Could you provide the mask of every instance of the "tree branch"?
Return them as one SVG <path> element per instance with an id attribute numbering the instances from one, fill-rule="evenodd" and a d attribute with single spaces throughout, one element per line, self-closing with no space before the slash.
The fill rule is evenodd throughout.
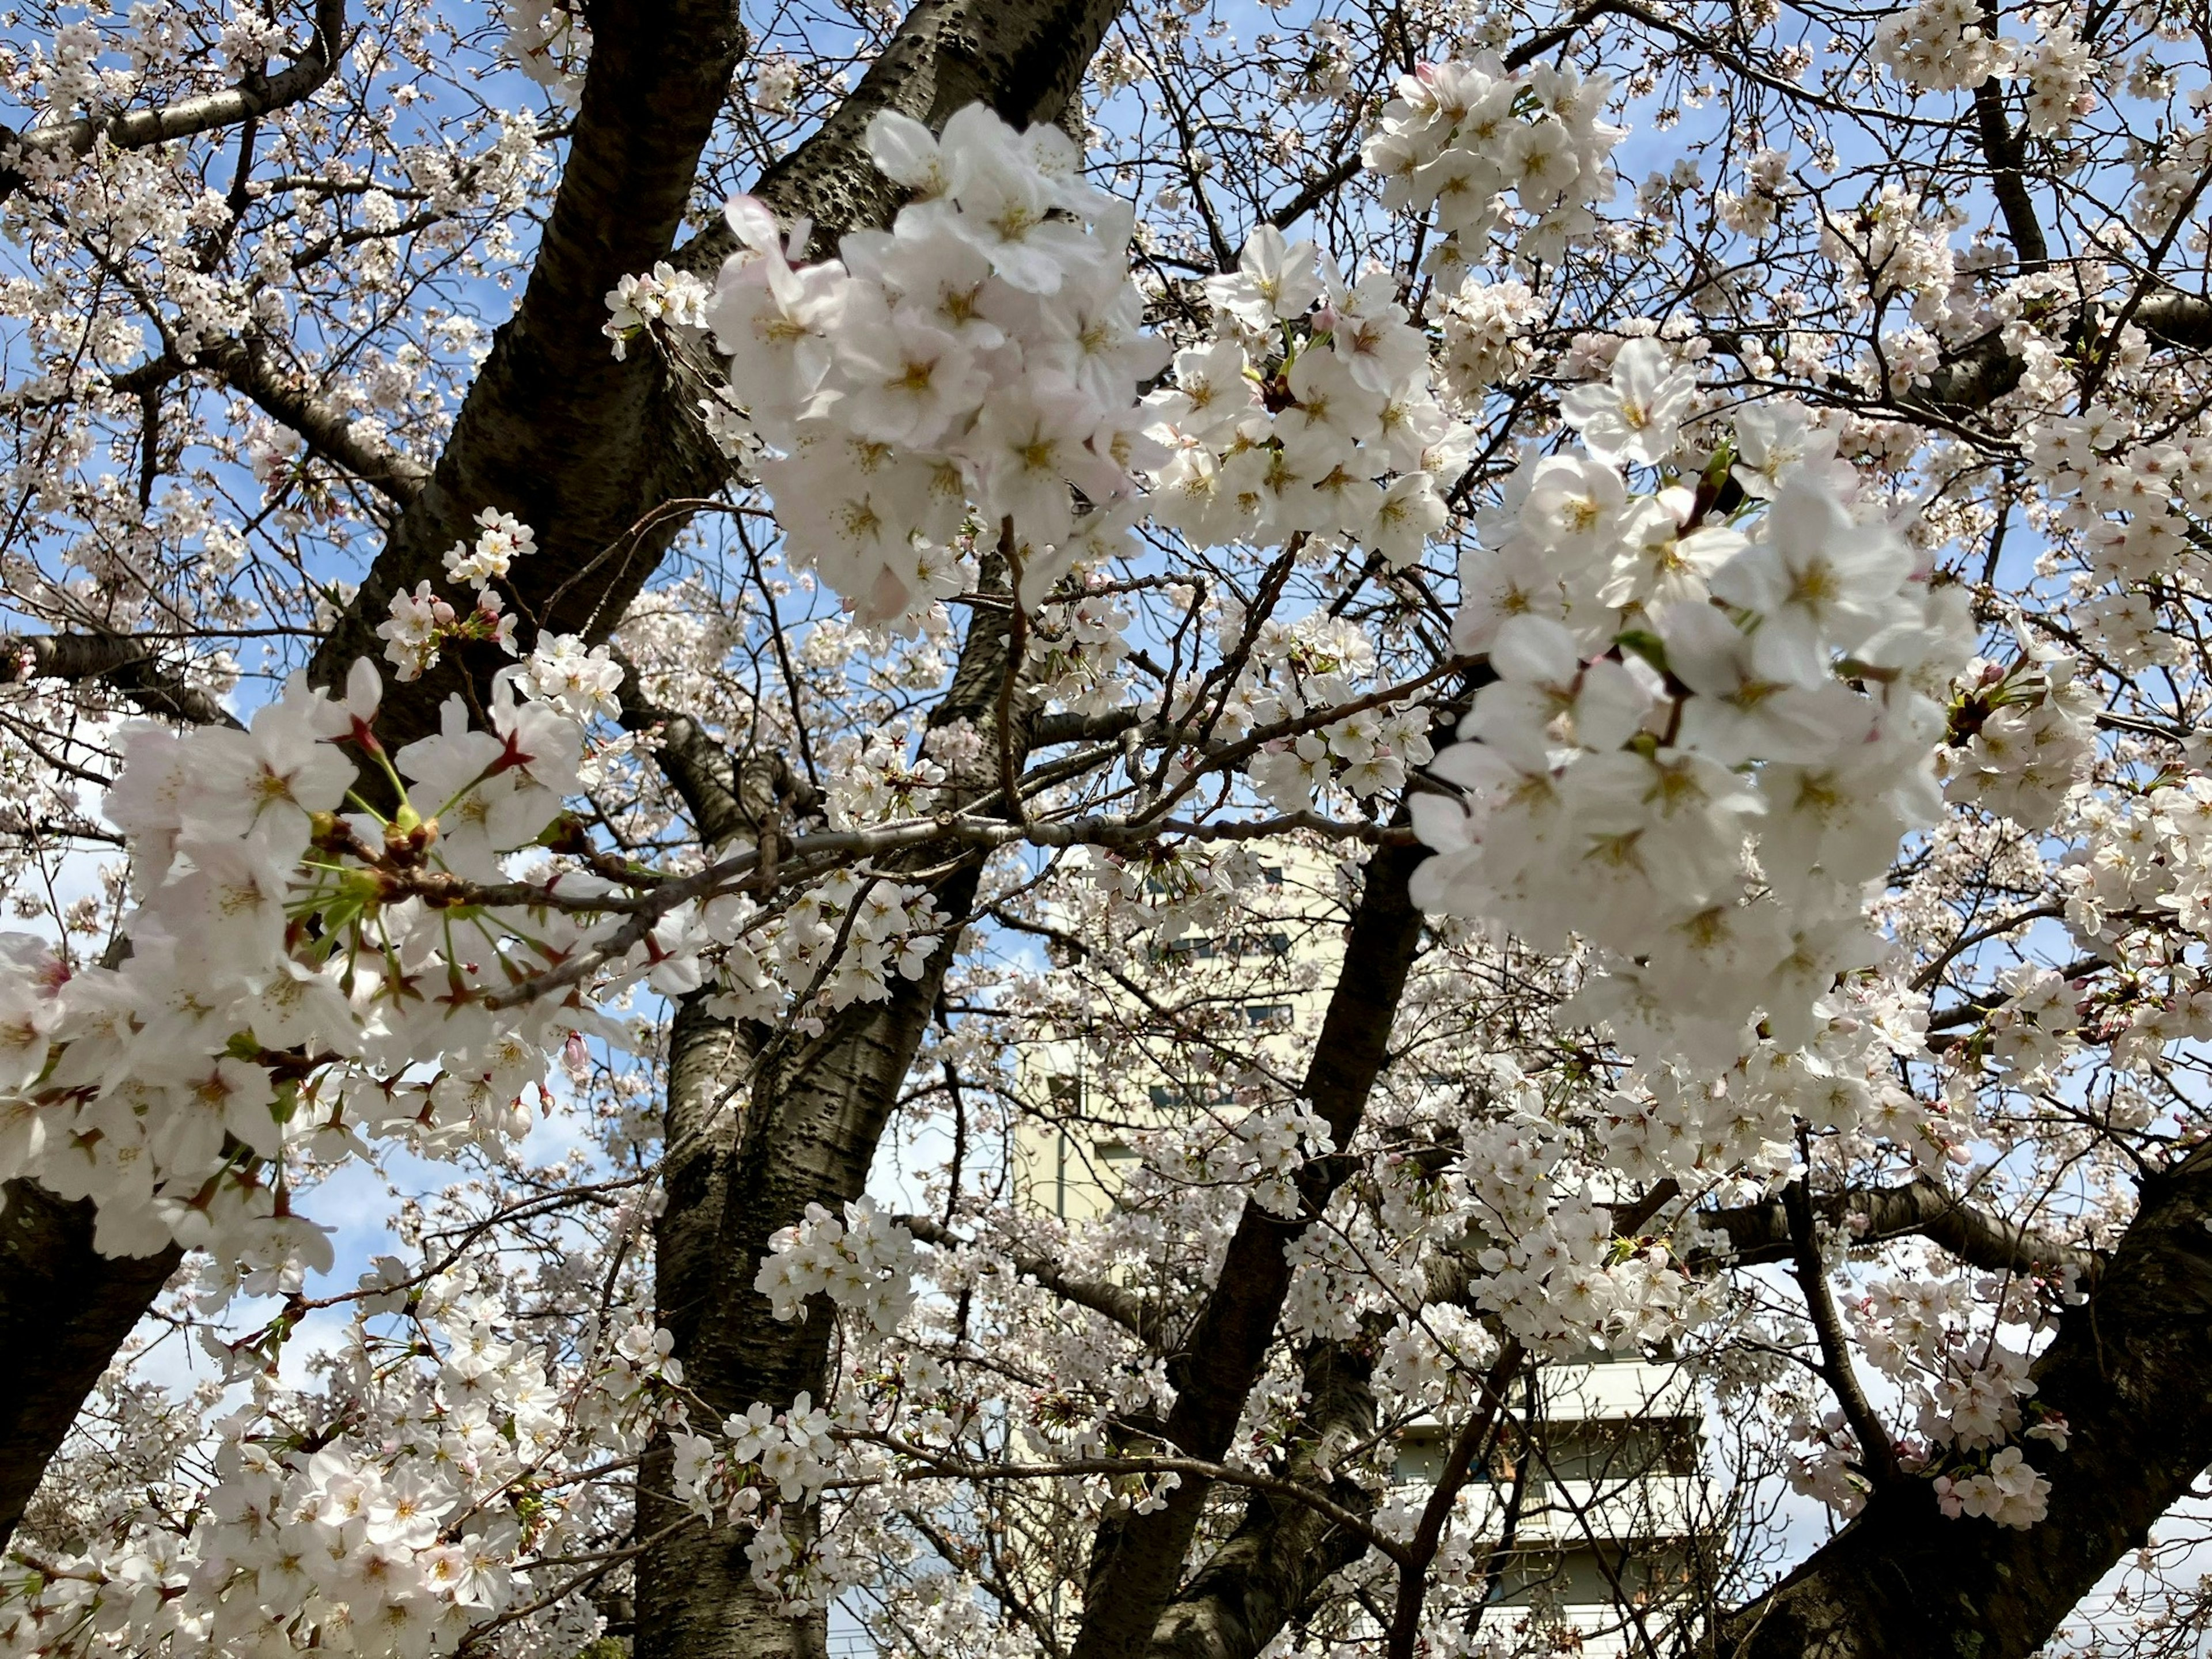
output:
<path id="1" fill-rule="evenodd" d="M 1528 1358 L 1518 1340 L 1509 1340 L 1482 1380 L 1482 1396 L 1452 1443 L 1400 1567 L 1396 1601 L 1384 1649 L 1386 1659 L 1413 1659 L 1427 1583 L 1427 1571 L 1442 1543 L 1443 1530 L 1477 1459 L 1486 1451 L 1504 1410 L 1505 1393 Z"/>
<path id="2" fill-rule="evenodd" d="M 667 256 L 689 206 L 698 164 L 743 48 L 743 33 L 730 0 L 603 0 L 593 8 L 594 46 L 561 182 L 521 300 L 469 392 L 437 467 L 402 513 L 352 602 L 317 653 L 309 672 L 319 684 L 337 683 L 357 657 L 374 653 L 392 596 L 425 580 L 444 591 L 443 554 L 473 536 L 473 515 L 488 506 L 511 512 L 537 530 L 538 552 L 514 568 L 509 595 L 526 641 L 539 629 L 605 637 L 687 515 L 655 514 L 661 502 L 711 494 L 726 467 L 696 424 L 671 425 L 665 409 L 686 398 L 651 352 L 617 362 L 602 332 L 605 295 L 623 276 Z M 380 720 L 400 744 L 434 729 L 440 705 L 471 680 L 480 691 L 504 657 L 494 647 L 461 649 L 416 682 L 388 687 Z"/>
<path id="3" fill-rule="evenodd" d="M 2024 274 L 2044 269 L 2049 264 L 2048 245 L 2024 181 L 2025 137 L 2013 129 L 2005 112 L 2002 82 L 1993 76 L 1974 88 L 1974 100 L 1982 149 L 1990 168 L 1990 184 Z M 1999 20 L 1996 0 L 1984 0 L 1983 16 L 1991 39 L 1997 36 Z"/>
<path id="4" fill-rule="evenodd" d="M 1782 1200 L 1790 1229 L 1792 1263 L 1817 1337 L 1822 1358 L 1822 1370 L 1859 1444 L 1862 1468 L 1876 1490 L 1893 1483 L 1899 1478 L 1893 1437 L 1869 1401 L 1859 1381 L 1827 1279 L 1826 1267 L 1820 1253 L 1805 1179 L 1802 1177 L 1784 1188 Z"/>
<path id="5" fill-rule="evenodd" d="M 1273 1340 L 1291 1274 L 1285 1249 L 1325 1207 L 1352 1165 L 1342 1155 L 1306 1163 L 1297 1177 L 1299 1212 L 1288 1219 L 1248 1202 L 1212 1288 L 1193 1328 L 1169 1363 L 1177 1399 L 1161 1434 L 1166 1441 L 1196 1457 L 1218 1459 L 1233 1438 L 1237 1421 Z M 1425 852 L 1419 848 L 1384 847 L 1369 861 L 1339 974 L 1302 1091 L 1341 1148 L 1349 1146 L 1385 1061 L 1390 1027 L 1420 938 L 1422 918 L 1406 886 Z M 1073 1650 L 1076 1659 L 1120 1659 L 1145 1652 L 1168 1610 L 1205 1500 L 1205 1482 L 1192 1480 L 1170 1494 L 1162 1510 L 1102 1526 L 1085 1593 L 1085 1620 Z"/>
<path id="6" fill-rule="evenodd" d="M 2029 1441 L 2021 1449 L 2051 1483 L 2047 1519 L 2023 1530 L 1941 1516 L 1929 1481 L 1907 1479 L 1875 1493 L 1853 1522 L 1767 1595 L 1717 1621 L 1711 1647 L 1731 1659 L 1923 1659 L 1924 1655 L 1973 1653 L 1979 1659 L 2028 1659 L 2116 1562 L 2142 1542 L 2151 1525 L 2189 1491 L 2212 1456 L 2212 1143 L 2202 1143 L 2175 1167 L 2143 1181 L 2141 1207 L 2086 1304 L 2064 1312 L 2058 1334 L 2032 1369 L 2037 1405 L 2065 1419 L 2070 1435 L 2065 1451 Z"/>
<path id="7" fill-rule="evenodd" d="M 430 476 L 428 469 L 402 452 L 359 429 L 355 416 L 324 397 L 308 377 L 293 373 L 271 361 L 264 340 L 225 338 L 204 343 L 192 358 L 195 366 L 204 368 L 301 436 L 312 451 L 337 464 L 403 508 L 416 500 Z"/>
<path id="8" fill-rule="evenodd" d="M 1254 1659 L 1310 1602 L 1330 1577 L 1363 1558 L 1370 1545 L 1362 1532 L 1336 1523 L 1310 1506 L 1278 1503 L 1268 1492 L 1249 1492 L 1240 1522 L 1162 1614 L 1150 1643 L 1147 1659 Z M 1371 1516 L 1379 1495 L 1334 1473 L 1342 1461 L 1374 1436 L 1377 1409 L 1371 1383 L 1373 1345 L 1364 1340 L 1315 1344 L 1299 1356 L 1304 1402 L 1299 1433 L 1292 1442 L 1286 1466 L 1288 1475 L 1307 1486 L 1326 1486 L 1341 1506 L 1364 1517 Z"/>
<path id="9" fill-rule="evenodd" d="M 101 683 L 112 686 L 144 712 L 193 725 L 240 725 L 213 697 L 186 683 L 159 659 L 148 641 L 118 633 L 0 635 L 0 685 L 48 679 L 73 684 Z"/>
<path id="10" fill-rule="evenodd" d="M 1158 1319 L 1141 1296 L 1109 1280 L 1093 1279 L 1067 1273 L 1056 1261 L 1034 1253 L 1014 1249 L 1001 1253 L 1020 1273 L 1064 1300 L 1097 1313 L 1145 1341 L 1157 1340 Z M 925 1216 L 902 1215 L 896 1218 L 915 1238 L 937 1249 L 949 1250 L 969 1248 L 974 1241 L 961 1237 L 951 1229 Z"/>
<path id="11" fill-rule="evenodd" d="M 2058 1274 L 2071 1270 L 2083 1287 L 2094 1282 L 2105 1265 L 2099 1253 L 2051 1238 L 2027 1226 L 1984 1212 L 1923 1176 L 1896 1188 L 1851 1188 L 1812 1199 L 1813 1212 L 1829 1225 L 1843 1224 L 1852 1216 L 1864 1216 L 1867 1225 L 1854 1236 L 1855 1243 L 1874 1243 L 1911 1235 L 1924 1237 L 1961 1261 L 1988 1271 L 2027 1276 Z M 1795 1249 L 1787 1208 L 1780 1200 L 1771 1198 L 1760 1203 L 1696 1214 L 1701 1226 L 1727 1233 L 1739 1262 L 1747 1265 L 1789 1260 Z"/>
<path id="12" fill-rule="evenodd" d="M 0 125 L 0 203 L 25 187 L 33 174 L 63 161 L 81 158 L 102 139 L 119 149 L 142 149 L 239 124 L 305 100 L 331 79 L 343 46 L 344 0 L 316 0 L 314 38 L 305 53 L 272 77 L 255 72 L 226 91 L 183 99 L 157 109 L 82 117 L 17 132 Z"/>

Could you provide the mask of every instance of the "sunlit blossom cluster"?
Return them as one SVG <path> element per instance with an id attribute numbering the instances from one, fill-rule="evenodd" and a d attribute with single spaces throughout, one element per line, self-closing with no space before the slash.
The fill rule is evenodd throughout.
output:
<path id="1" fill-rule="evenodd" d="M 1151 453 L 1139 430 L 1137 387 L 1164 362 L 1168 348 L 1147 331 L 1126 261 L 1133 211 L 1083 182 L 1073 143 L 1050 125 L 1018 133 L 979 104 L 955 114 L 940 137 L 892 111 L 874 116 L 867 139 L 878 167 L 915 194 L 889 229 L 848 234 L 836 259 L 805 264 L 807 226 L 786 238 L 763 203 L 740 197 L 727 211 L 743 249 L 723 267 L 704 313 L 756 431 L 781 453 L 759 464 L 794 564 L 811 568 L 868 623 L 891 623 L 959 590 L 963 547 L 1003 551 L 1021 602 L 1034 606 L 1077 562 L 1104 557 L 1120 544 L 1134 477 Z"/>
<path id="2" fill-rule="evenodd" d="M 1810 1041 L 1836 976 L 1873 962 L 1879 951 L 1859 917 L 1863 885 L 1885 868 L 1901 833 L 1938 815 L 1929 756 L 1942 727 L 1940 708 L 1919 687 L 1959 654 L 1959 607 L 1928 585 L 1910 550 L 1878 517 L 1854 509 L 1845 483 L 1811 442 L 1780 443 L 1805 417 L 1787 408 L 1747 422 L 1749 465 L 1729 469 L 1727 450 L 1702 473 L 1632 495 L 1622 466 L 1660 469 L 1674 460 L 1692 380 L 1653 339 L 1625 344 L 1608 381 L 1571 391 L 1564 402 L 1587 447 L 1528 459 L 1510 481 L 1472 559 L 1458 638 L 1487 652 L 1497 675 L 1431 769 L 1462 793 L 1415 797 L 1416 828 L 1443 855 L 1423 867 L 1416 890 L 1431 908 L 1496 916 L 1547 945 L 1576 933 L 1607 949 L 1581 1002 L 1629 1050 L 1653 1060 L 1684 1054 L 1726 1064 L 1757 1019 L 1787 1046 Z M 1745 505 L 1723 517 L 1711 505 L 1732 485 Z"/>
<path id="3" fill-rule="evenodd" d="M 1610 82 L 1549 64 L 1509 74 L 1494 57 L 1423 64 L 1401 78 L 1361 152 L 1366 167 L 1383 180 L 1383 205 L 1393 210 L 1435 210 L 1437 228 L 1444 237 L 1433 258 L 1440 272 L 1487 264 L 1489 239 L 1504 224 L 1506 192 L 1516 196 L 1523 222 L 1512 227 L 1515 259 L 1526 264 L 1554 263 L 1570 243 L 1589 234 L 1596 226 L 1590 205 L 1610 199 L 1615 185 L 1609 155 L 1626 132 L 1601 120 L 1611 92 Z"/>

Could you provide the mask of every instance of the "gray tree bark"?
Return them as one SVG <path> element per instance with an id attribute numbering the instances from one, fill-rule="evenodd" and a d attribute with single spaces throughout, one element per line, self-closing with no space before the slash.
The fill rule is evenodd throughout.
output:
<path id="1" fill-rule="evenodd" d="M 801 1220 L 811 1203 L 832 1211 L 860 1195 L 972 908 L 984 858 L 971 853 L 930 884 L 948 923 L 919 979 L 897 979 L 884 1002 L 849 1006 L 817 1037 L 739 1024 L 709 1013 L 701 995 L 686 1000 L 673 1025 L 665 1125 L 666 1204 L 656 1224 L 656 1297 L 660 1323 L 673 1334 L 687 1388 L 704 1402 L 713 1423 L 761 1401 L 782 1410 L 800 1393 L 826 1398 L 833 1320 L 825 1304 L 796 1323 L 778 1320 L 752 1282 L 776 1232 Z M 744 1550 L 750 1529 L 689 1520 L 672 1494 L 670 1447 L 664 1438 L 649 1449 L 637 1482 L 637 1532 L 648 1546 L 637 1567 L 637 1659 L 819 1659 L 825 1633 L 820 1617 L 787 1618 L 752 1581 Z M 931 719 L 933 727 L 968 720 L 995 750 L 1010 647 L 996 611 L 975 611 L 950 692 Z M 1025 751 L 1025 697 L 1016 696 L 1006 740 L 1018 764 Z M 922 851 L 885 872 L 927 868 L 933 856 Z"/>

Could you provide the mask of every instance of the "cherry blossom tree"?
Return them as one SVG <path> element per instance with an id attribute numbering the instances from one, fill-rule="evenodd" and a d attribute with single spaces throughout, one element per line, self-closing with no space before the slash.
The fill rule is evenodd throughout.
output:
<path id="1" fill-rule="evenodd" d="M 772 1659 L 827 1648 L 1020 1659 L 1534 1654 L 1571 1641 L 1525 1596 L 1533 1507 L 1597 1546 L 1603 1501 L 1561 1496 L 1538 1377 L 1603 1354 L 1665 1360 L 1708 1413 L 1684 1545 L 1659 1572 L 1596 1548 L 1622 1651 L 1769 1658 L 2197 1651 L 2212 1606 L 2199 1479 L 2212 1461 L 2212 1163 L 2203 1114 L 2212 1018 L 2212 655 L 2208 654 L 2212 21 L 2183 5 L 1266 4 L 951 0 L 833 6 L 39 4 L 0 24 L 8 442 L 0 863 L 21 929 L 0 938 L 0 1644 L 25 1655 L 337 1652 Z"/>

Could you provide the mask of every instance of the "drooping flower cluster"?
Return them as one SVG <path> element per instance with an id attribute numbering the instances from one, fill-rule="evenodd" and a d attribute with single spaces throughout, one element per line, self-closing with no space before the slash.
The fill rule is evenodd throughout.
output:
<path id="1" fill-rule="evenodd" d="M 1950 740 L 1938 758 L 1948 799 L 1973 803 L 2028 828 L 2046 828 L 2055 820 L 2094 750 L 2094 694 L 2075 679 L 2075 662 L 2054 651 L 2029 654 L 2008 668 L 1984 661 L 1972 665 L 1950 715 Z"/>
<path id="2" fill-rule="evenodd" d="M 458 641 L 489 641 L 513 656 L 520 651 L 514 636 L 517 617 L 504 611 L 501 597 L 492 583 L 507 576 L 514 561 L 535 552 L 535 532 L 510 514 L 488 506 L 476 515 L 479 533 L 473 544 L 459 541 L 444 555 L 443 568 L 452 583 L 465 583 L 474 590 L 474 604 L 463 615 L 426 580 L 392 595 L 389 618 L 376 628 L 377 635 L 386 641 L 386 653 L 404 682 L 416 679 L 438 662 L 443 646 Z"/>
<path id="3" fill-rule="evenodd" d="M 1441 854 L 1416 875 L 1416 895 L 1428 908 L 1496 917 L 1548 949 L 1577 934 L 1606 948 L 1581 1006 L 1638 1056 L 1729 1064 L 1757 1018 L 1787 1047 L 1809 1041 L 1838 974 L 1870 961 L 1875 949 L 1860 918 L 1862 886 L 1886 869 L 1901 834 L 1938 811 L 1929 763 L 1941 713 L 1916 682 L 1944 677 L 1958 653 L 1959 605 L 1928 586 L 1908 548 L 1877 518 L 1855 509 L 1830 465 L 1803 460 L 1733 479 L 1724 451 L 1692 482 L 1632 495 L 1618 462 L 1658 467 L 1674 459 L 1691 384 L 1651 340 L 1624 346 L 1609 383 L 1571 392 L 1564 403 L 1590 447 L 1528 460 L 1484 523 L 1486 547 L 1472 556 L 1457 637 L 1466 648 L 1486 648 L 1496 675 L 1432 769 L 1464 794 L 1414 798 L 1416 830 Z M 1716 521 L 1712 506 L 1728 487 L 1774 494 L 1742 526 Z"/>
<path id="4" fill-rule="evenodd" d="M 872 118 L 867 141 L 878 168 L 916 196 L 887 231 L 848 234 L 837 259 L 805 265 L 805 225 L 785 241 L 766 205 L 748 197 L 732 201 L 727 216 L 744 248 L 723 266 L 705 313 L 759 435 L 782 453 L 759 464 L 794 564 L 814 568 L 868 623 L 892 623 L 945 595 L 957 545 L 1005 546 L 1021 601 L 1033 606 L 1074 563 L 1112 551 L 1128 520 L 1126 503 L 1149 451 L 1138 433 L 1137 386 L 1164 363 L 1167 347 L 1146 332 L 1126 259 L 1133 210 L 1083 183 L 1073 142 L 1050 125 L 1017 133 L 979 104 L 955 114 L 939 139 L 917 122 L 888 111 Z"/>
<path id="5" fill-rule="evenodd" d="M 660 260 L 647 275 L 625 274 L 604 300 L 611 316 L 602 328 L 617 361 L 626 361 L 630 343 L 658 322 L 684 330 L 706 327 L 706 303 L 710 291 L 702 279 Z"/>
<path id="6" fill-rule="evenodd" d="M 1874 56 L 1899 79 L 1915 86 L 1933 89 L 1971 89 L 2011 68 L 2017 43 L 1998 35 L 1978 0 L 1921 0 L 1920 3 L 1887 16 L 1876 31 Z"/>

